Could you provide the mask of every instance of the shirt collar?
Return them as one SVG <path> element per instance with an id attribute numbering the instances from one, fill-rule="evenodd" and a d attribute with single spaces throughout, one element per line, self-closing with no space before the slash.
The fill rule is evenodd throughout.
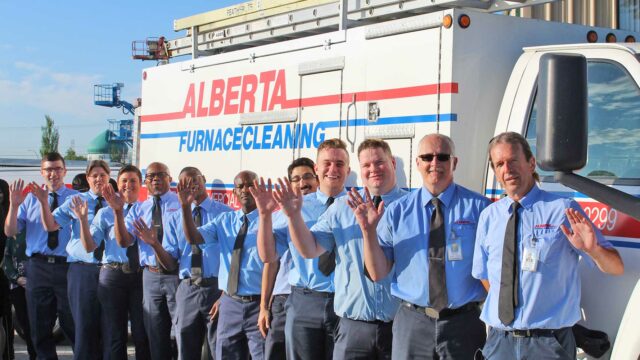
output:
<path id="1" fill-rule="evenodd" d="M 172 195 L 172 192 L 170 190 L 164 193 L 165 194 L 160 195 L 160 198 L 163 203 Z M 148 198 L 153 199 L 155 195 L 150 194 L 149 193 Z"/>
<path id="2" fill-rule="evenodd" d="M 326 204 L 327 201 L 329 197 L 330 196 L 325 194 L 318 188 L 315 194 L 317 199 L 324 204 Z M 335 196 L 334 195 L 334 199 L 336 199 L 346 194 L 346 189 L 343 188 L 341 192 Z"/>
<path id="3" fill-rule="evenodd" d="M 456 186 L 453 181 L 442 193 L 437 196 L 437 197 L 442 203 L 447 208 L 452 202 L 453 196 L 454 198 Z M 435 197 L 423 186 L 421 189 L 422 193 L 422 203 L 424 207 L 430 204 L 431 200 Z"/>
<path id="4" fill-rule="evenodd" d="M 211 203 L 213 200 L 209 197 L 208 196 L 198 205 L 197 205 L 194 203 L 191 204 L 191 207 L 192 211 L 194 210 L 196 206 L 200 206 L 202 209 L 207 210 L 211 207 Z"/>
<path id="5" fill-rule="evenodd" d="M 98 197 L 97 193 L 96 195 L 91 189 L 86 192 L 93 200 L 96 200 Z"/>
<path id="6" fill-rule="evenodd" d="M 534 184 L 530 191 L 522 198 L 519 202 L 522 207 L 526 209 L 530 209 L 533 205 L 540 197 L 541 191 L 537 184 Z M 514 202 L 514 200 L 507 196 L 506 199 L 505 204 L 507 207 L 507 211 L 510 211 L 511 206 Z"/>
<path id="7" fill-rule="evenodd" d="M 251 223 L 258 218 L 259 213 L 257 208 L 255 209 L 249 213 L 245 214 L 242 210 L 242 209 L 237 210 L 238 215 L 240 218 L 244 215 L 246 215 L 249 221 L 249 223 Z"/>
<path id="8" fill-rule="evenodd" d="M 391 190 L 384 194 L 380 195 L 385 204 L 385 207 L 392 202 L 388 200 L 393 200 L 397 198 L 401 190 L 396 184 Z M 359 191 L 364 197 L 364 189 L 363 189 Z M 372 200 L 374 196 L 375 195 L 371 195 Z"/>

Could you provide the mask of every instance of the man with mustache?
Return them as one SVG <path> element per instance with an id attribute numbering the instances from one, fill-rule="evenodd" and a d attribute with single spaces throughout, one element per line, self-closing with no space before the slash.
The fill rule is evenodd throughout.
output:
<path id="1" fill-rule="evenodd" d="M 171 337 L 176 304 L 175 295 L 179 280 L 177 275 L 176 260 L 162 246 L 165 231 L 168 227 L 170 216 L 180 210 L 180 204 L 177 195 L 170 191 L 171 178 L 168 167 L 164 164 L 159 162 L 153 162 L 146 168 L 145 181 L 149 196 L 146 201 L 135 203 L 128 212 L 125 220 L 123 210 L 114 208 L 115 222 L 114 228 L 116 240 L 121 247 L 127 248 L 138 243 L 140 267 L 144 267 L 143 274 L 143 317 L 152 359 L 156 360 L 172 358 L 174 352 Z M 147 223 L 154 229 L 154 237 L 149 243 L 145 242 L 149 237 L 143 238 L 139 236 Z M 111 203 L 113 199 L 106 199 Z"/>
<path id="2" fill-rule="evenodd" d="M 255 201 L 250 191 L 257 179 L 255 172 L 245 170 L 238 173 L 234 179 L 234 194 L 241 204 L 241 209 L 221 214 L 203 226 L 196 228 L 193 218 L 186 213 L 183 206 L 183 223 L 186 239 L 191 244 L 204 244 L 203 246 L 217 245 L 220 250 L 220 266 L 218 276 L 218 286 L 223 292 L 219 305 L 216 351 L 216 359 L 243 359 L 249 356 L 255 360 L 262 360 L 264 356 L 264 339 L 261 335 L 257 325 L 258 321 L 263 265 L 259 257 L 256 246 L 258 222 L 258 213 Z"/>
<path id="3" fill-rule="evenodd" d="M 392 353 L 393 359 L 434 358 L 472 359 L 485 342 L 485 326 L 479 319 L 479 302 L 483 300 L 486 294 L 480 282 L 471 276 L 476 226 L 480 213 L 489 203 L 488 199 L 453 182 L 453 173 L 458 163 L 453 142 L 449 137 L 439 134 L 430 134 L 421 139 L 416 164 L 423 180 L 423 186 L 406 196 L 389 205 L 387 209 L 377 208 L 367 204 L 362 208 L 359 222 L 364 236 L 364 256 L 366 268 L 373 280 L 378 281 L 386 278 L 392 271 L 391 294 L 402 301 L 394 319 Z"/>
<path id="4" fill-rule="evenodd" d="M 494 137 L 489 144 L 489 158 L 496 177 L 507 195 L 489 206 L 480 216 L 473 265 L 473 276 L 481 280 L 489 292 L 480 318 L 489 326 L 487 342 L 482 351 L 485 358 L 492 360 L 537 358 L 542 359 L 575 359 L 576 347 L 572 326 L 581 319 L 580 298 L 580 273 L 577 266 L 580 259 L 607 274 L 620 275 L 624 272 L 624 265 L 616 249 L 586 217 L 579 204 L 572 200 L 540 189 L 537 184 L 536 162 L 526 138 L 514 132 L 505 132 Z"/>

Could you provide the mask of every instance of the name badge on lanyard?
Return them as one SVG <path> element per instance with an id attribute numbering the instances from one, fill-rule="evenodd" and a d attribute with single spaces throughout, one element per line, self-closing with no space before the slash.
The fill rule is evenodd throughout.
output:
<path id="1" fill-rule="evenodd" d="M 447 256 L 450 261 L 459 261 L 463 259 L 462 250 L 461 238 L 457 236 L 457 234 L 452 229 L 450 238 L 447 244 Z"/>
<path id="2" fill-rule="evenodd" d="M 537 271 L 537 267 L 540 254 L 540 250 L 537 246 L 537 239 L 532 238 L 530 242 L 526 244 L 524 249 L 522 261 L 522 270 L 526 271 L 535 272 Z"/>

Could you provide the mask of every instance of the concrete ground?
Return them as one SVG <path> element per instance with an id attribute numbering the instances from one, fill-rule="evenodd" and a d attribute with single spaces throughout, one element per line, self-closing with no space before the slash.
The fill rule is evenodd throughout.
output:
<path id="1" fill-rule="evenodd" d="M 16 360 L 29 360 L 26 344 L 22 339 L 16 334 L 14 341 L 14 345 L 15 357 Z M 59 360 L 70 360 L 73 358 L 72 354 L 72 350 L 70 346 L 64 343 L 57 346 L 57 354 Z M 135 360 L 135 350 L 132 344 L 128 344 L 128 359 Z"/>

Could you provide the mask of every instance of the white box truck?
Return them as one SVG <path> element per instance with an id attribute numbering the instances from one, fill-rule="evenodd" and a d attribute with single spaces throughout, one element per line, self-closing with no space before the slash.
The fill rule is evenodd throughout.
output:
<path id="1" fill-rule="evenodd" d="M 358 169 L 356 147 L 363 140 L 370 137 L 388 140 L 396 159 L 400 186 L 411 189 L 421 186 L 421 178 L 413 168 L 420 137 L 437 131 L 453 138 L 459 162 L 455 175 L 456 182 L 496 200 L 503 193 L 487 162 L 487 144 L 493 135 L 506 131 L 518 131 L 536 146 L 538 75 L 540 56 L 550 53 L 580 54 L 587 59 L 589 133 L 588 162 L 578 173 L 637 198 L 640 194 L 640 45 L 635 42 L 639 34 L 487 13 L 506 8 L 544 2 L 540 1 L 364 0 L 358 1 L 298 0 L 255 1 L 175 21 L 176 29 L 188 29 L 188 35 L 182 39 L 146 41 L 144 51 L 136 58 L 161 60 L 162 65 L 145 69 L 142 75 L 142 105 L 137 111 L 137 159 L 142 168 L 154 160 L 166 163 L 174 175 L 189 164 L 203 170 L 215 199 L 235 206 L 231 192 L 235 173 L 247 168 L 266 178 L 282 177 L 290 161 L 301 156 L 315 158 L 316 147 L 325 139 L 338 137 L 349 143 L 352 170 Z M 605 204 L 557 182 L 550 172 L 542 172 L 542 188 L 575 198 L 623 256 L 626 272 L 622 277 L 609 277 L 584 267 L 583 272 L 583 320 L 586 327 L 605 331 L 614 345 L 614 358 L 637 359 L 640 346 L 640 289 L 632 296 L 640 275 L 640 221 L 616 209 L 616 204 Z M 356 171 L 352 171 L 347 186 L 361 186 Z M 191 55 L 190 59 L 167 63 L 178 55 Z"/>

